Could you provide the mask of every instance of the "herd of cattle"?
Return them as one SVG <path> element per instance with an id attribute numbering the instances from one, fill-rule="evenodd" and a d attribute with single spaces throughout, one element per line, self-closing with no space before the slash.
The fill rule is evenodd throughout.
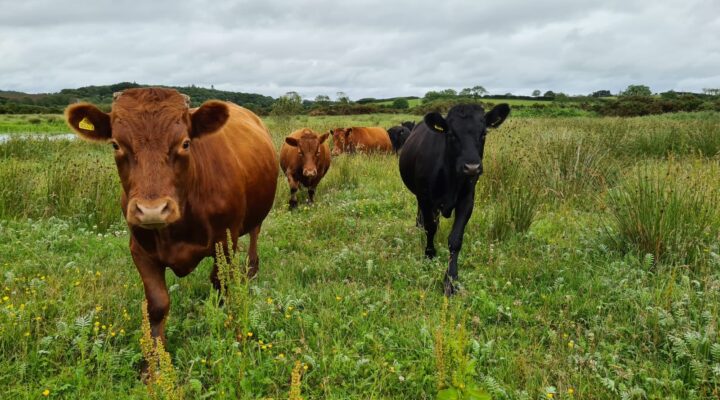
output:
<path id="1" fill-rule="evenodd" d="M 418 208 L 416 223 L 425 230 L 427 237 L 425 256 L 435 257 L 434 239 L 440 213 L 448 219 L 455 210 L 455 218 L 448 240 L 450 258 L 444 281 L 445 295 L 454 294 L 457 275 L 457 260 L 462 244 L 464 229 L 472 213 L 476 183 L 481 173 L 486 129 L 498 127 L 511 112 L 507 104 L 500 104 L 487 113 L 478 105 L 462 105 L 452 108 L 446 118 L 438 113 L 428 113 L 419 124 L 407 123 L 389 129 L 361 127 L 339 128 L 319 135 L 306 127 L 291 133 L 282 144 L 279 161 L 268 130 L 256 114 L 232 103 L 213 100 L 191 109 L 188 98 L 175 90 L 163 88 L 127 89 L 114 97 L 111 112 L 105 113 L 92 104 L 80 103 L 69 106 L 65 113 L 67 123 L 83 139 L 111 143 L 122 188 L 121 206 L 130 231 L 130 253 L 144 284 L 152 335 L 165 342 L 164 326 L 170 303 L 164 272 L 168 267 L 179 277 L 189 275 L 203 258 L 215 255 L 215 243 L 235 247 L 240 236 L 250 234 L 248 253 L 250 277 L 259 270 L 257 242 L 262 223 L 272 208 L 280 166 L 290 185 L 290 208 L 297 206 L 296 194 L 301 184 L 308 189 L 308 200 L 312 203 L 317 185 L 330 168 L 331 156 L 357 152 L 398 152 L 400 172 L 403 182 L 416 197 Z M 216 288 L 220 286 L 215 265 L 210 279 Z M 333 139 L 332 152 L 326 142 L 331 134 Z M 226 242 L 229 229 L 231 243 Z"/>

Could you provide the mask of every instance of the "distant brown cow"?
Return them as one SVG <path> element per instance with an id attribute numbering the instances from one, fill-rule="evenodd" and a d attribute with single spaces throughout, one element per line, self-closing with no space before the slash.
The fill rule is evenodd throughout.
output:
<path id="1" fill-rule="evenodd" d="M 130 231 L 130 252 L 144 284 L 152 335 L 165 342 L 164 327 L 170 304 L 164 271 L 169 267 L 179 278 L 188 275 L 204 257 L 214 256 L 216 243 L 220 242 L 227 249 L 226 231 L 230 229 L 232 245 L 236 247 L 239 236 L 250 233 L 249 272 L 253 276 L 258 270 L 257 240 L 261 225 L 273 205 L 278 171 L 276 154 L 267 129 L 255 114 L 235 104 L 209 100 L 197 109 L 189 109 L 185 97 L 175 90 L 160 88 L 127 89 L 114 99 L 110 113 L 104 113 L 93 105 L 85 103 L 71 105 L 65 112 L 68 125 L 84 139 L 110 143 L 114 150 L 114 158 L 123 188 L 121 206 Z M 212 283 L 218 288 L 217 264 L 211 274 Z"/>
<path id="2" fill-rule="evenodd" d="M 337 128 L 329 132 L 333 135 L 333 144 L 332 155 L 335 156 L 347 152 L 347 153 L 362 152 L 368 153 L 373 152 L 383 152 L 390 153 L 394 151 L 388 133 L 384 128 L 378 127 L 352 127 L 350 128 Z"/>
<path id="3" fill-rule="evenodd" d="M 330 165 L 330 152 L 328 146 L 325 142 L 330 133 L 319 136 L 309 129 L 303 128 L 292 133 L 286 138 L 280 152 L 280 165 L 288 180 L 291 195 L 289 203 L 290 208 L 297 207 L 296 193 L 301 185 L 308 188 L 308 201 L 312 203 L 317 185 L 326 173 Z"/>

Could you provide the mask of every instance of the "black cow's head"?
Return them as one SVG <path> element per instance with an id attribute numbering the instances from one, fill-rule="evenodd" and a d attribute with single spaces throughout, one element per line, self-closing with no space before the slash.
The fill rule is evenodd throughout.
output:
<path id="1" fill-rule="evenodd" d="M 392 145 L 395 152 L 398 152 L 410 134 L 410 130 L 404 126 L 400 125 L 401 126 L 396 126 L 392 127 L 387 130 Z"/>
<path id="2" fill-rule="evenodd" d="M 438 113 L 429 113 L 424 118 L 425 124 L 432 130 L 444 135 L 446 139 L 446 162 L 451 163 L 450 167 L 455 173 L 473 177 L 482 174 L 482 164 L 486 132 L 488 128 L 495 128 L 501 125 L 510 112 L 509 106 L 503 103 L 496 106 L 486 114 L 480 105 L 459 105 L 451 108 L 446 119 Z"/>

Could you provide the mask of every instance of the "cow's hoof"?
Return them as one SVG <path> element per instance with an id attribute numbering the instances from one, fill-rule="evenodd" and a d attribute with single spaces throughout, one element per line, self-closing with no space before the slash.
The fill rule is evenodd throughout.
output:
<path id="1" fill-rule="evenodd" d="M 429 259 L 433 259 L 436 255 L 436 250 L 433 248 L 429 248 L 425 250 L 425 256 Z"/>
<path id="2" fill-rule="evenodd" d="M 297 201 L 290 201 L 289 204 L 289 210 L 297 209 L 298 203 Z"/>
<path id="3" fill-rule="evenodd" d="M 450 278 L 446 277 L 444 281 L 444 292 L 445 296 L 449 297 L 454 295 L 458 292 L 457 291 Z"/>
<path id="4" fill-rule="evenodd" d="M 259 271 L 259 259 L 254 261 L 251 260 L 248 265 L 247 274 L 247 279 L 251 279 L 255 277 Z"/>

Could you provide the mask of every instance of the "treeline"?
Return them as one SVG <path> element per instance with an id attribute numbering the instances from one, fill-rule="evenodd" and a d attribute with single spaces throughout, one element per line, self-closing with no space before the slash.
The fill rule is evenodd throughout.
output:
<path id="1" fill-rule="evenodd" d="M 132 82 L 122 82 L 117 84 L 97 86 L 90 86 L 73 89 L 64 89 L 57 93 L 41 94 L 29 94 L 18 92 L 0 91 L 0 114 L 25 114 L 36 113 L 41 114 L 62 113 L 67 105 L 80 101 L 86 101 L 97 105 L 105 110 L 109 110 L 112 100 L 113 93 L 130 88 L 145 87 L 152 85 L 143 85 Z M 197 106 L 208 99 L 217 99 L 230 101 L 250 109 L 260 114 L 268 114 L 275 100 L 271 97 L 258 94 L 224 91 L 211 88 L 204 88 L 193 85 L 186 87 L 167 86 L 190 96 L 192 106 Z"/>

